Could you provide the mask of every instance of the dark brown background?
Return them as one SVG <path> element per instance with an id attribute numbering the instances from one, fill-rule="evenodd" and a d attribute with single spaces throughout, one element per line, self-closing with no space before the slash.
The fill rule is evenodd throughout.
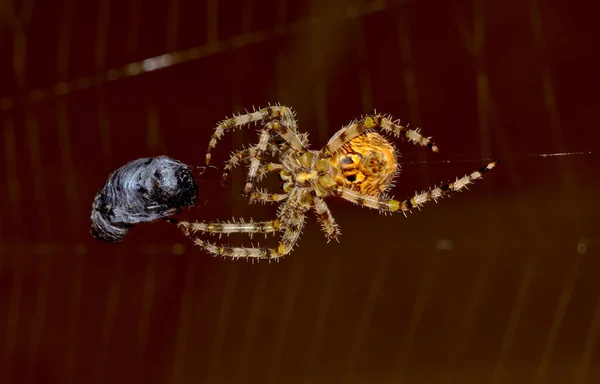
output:
<path id="1" fill-rule="evenodd" d="M 548 383 L 600 382 L 600 314 L 598 172 L 597 154 L 556 157 L 529 156 L 541 153 L 597 150 L 600 103 L 595 12 L 576 2 L 552 0 L 396 1 L 188 0 L 148 1 L 2 0 L 0 10 L 0 178 L 0 252 L 0 383 Z M 293 107 L 316 149 L 345 123 L 375 109 L 423 128 L 441 147 L 439 160 L 423 150 L 399 143 L 404 162 L 429 161 L 405 166 L 394 195 L 402 198 L 431 185 L 478 169 L 491 156 L 501 156 L 502 165 L 468 191 L 409 216 L 386 216 L 333 199 L 330 206 L 343 231 L 341 242 L 327 244 L 312 214 L 297 250 L 277 264 L 214 259 L 195 247 L 174 228 L 162 223 L 137 226 L 121 244 L 105 244 L 89 236 L 91 202 L 111 171 L 136 158 L 164 154 L 201 166 L 209 136 L 218 119 L 277 101 Z M 238 195 L 244 179 L 240 170 L 227 190 L 218 185 L 219 172 L 209 172 L 201 179 L 202 195 L 191 215 L 199 219 L 272 218 L 276 207 L 250 206 Z M 178 64 L 158 71 L 127 77 L 126 64 L 174 51 Z M 216 153 L 219 167 L 232 148 L 258 140 L 252 129 L 225 136 Z"/>

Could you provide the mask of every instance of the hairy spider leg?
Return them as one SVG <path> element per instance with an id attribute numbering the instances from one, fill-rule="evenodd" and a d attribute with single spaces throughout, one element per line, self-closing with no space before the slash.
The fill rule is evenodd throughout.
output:
<path id="1" fill-rule="evenodd" d="M 320 223 L 322 227 L 322 230 L 326 233 L 328 241 L 332 239 L 336 240 L 342 234 L 329 209 L 329 208 L 323 198 L 318 196 L 314 196 L 313 199 L 314 209 L 316 213 L 317 219 Z"/>
<path id="2" fill-rule="evenodd" d="M 222 180 L 223 184 L 227 184 L 229 177 L 230 170 L 244 161 L 249 161 L 251 158 L 251 154 L 256 148 L 249 148 L 232 154 L 233 162 L 228 163 L 229 168 L 223 174 Z M 256 201 L 265 203 L 270 202 L 279 202 L 288 197 L 288 194 L 272 194 L 262 190 L 254 190 L 249 197 L 249 202 L 252 203 Z M 269 163 L 267 164 L 263 164 L 257 171 L 255 179 L 258 183 L 267 173 L 280 171 L 284 168 L 283 164 L 277 163 Z"/>
<path id="3" fill-rule="evenodd" d="M 215 222 L 193 222 L 181 221 L 177 224 L 187 236 L 199 231 L 205 233 L 216 235 L 228 235 L 233 233 L 260 234 L 274 233 L 280 230 L 280 219 L 276 219 L 271 221 L 255 222 L 241 222 L 237 223 Z"/>
<path id="4" fill-rule="evenodd" d="M 405 213 L 410 211 L 414 208 L 421 208 L 422 205 L 430 201 L 435 201 L 453 192 L 458 192 L 466 188 L 476 180 L 482 178 L 483 174 L 494 168 L 500 160 L 495 160 L 479 170 L 463 177 L 453 182 L 443 184 L 426 192 L 417 193 L 412 197 L 402 201 L 371 196 L 358 193 L 350 189 L 340 186 L 334 186 L 333 194 L 361 206 L 379 210 L 382 212 L 395 212 L 400 211 Z"/>
<path id="5" fill-rule="evenodd" d="M 256 176 L 260 166 L 263 156 L 267 149 L 270 137 L 270 131 L 280 123 L 277 122 L 269 122 L 261 132 L 259 142 L 256 147 L 256 151 L 254 153 L 251 158 L 251 162 L 250 167 L 248 173 L 246 177 L 246 183 L 244 189 L 242 193 L 246 198 L 249 198 L 251 194 L 255 189 L 256 181 Z"/>
<path id="6" fill-rule="evenodd" d="M 226 163 L 223 173 L 222 178 L 222 184 L 225 185 L 228 183 L 230 174 L 232 170 L 244 162 L 250 162 L 250 161 L 256 152 L 258 146 L 254 146 L 232 153 L 231 157 Z M 269 149 L 273 155 L 279 151 L 278 146 L 272 143 L 268 143 Z M 260 179 L 259 175 L 256 175 L 257 179 Z"/>
<path id="7" fill-rule="evenodd" d="M 434 153 L 438 153 L 439 149 L 432 141 L 430 137 L 425 137 L 420 134 L 419 130 L 414 130 L 404 126 L 395 123 L 389 119 L 381 115 L 369 115 L 359 120 L 351 123 L 341 129 L 333 135 L 326 145 L 321 151 L 321 157 L 329 157 L 338 150 L 345 144 L 363 133 L 373 129 L 379 129 L 387 133 L 403 139 L 414 144 L 430 148 Z"/>
<path id="8" fill-rule="evenodd" d="M 259 142 L 255 147 L 256 149 L 250 158 L 250 167 L 247 176 L 245 188 L 242 192 L 243 196 L 247 198 L 252 198 L 252 195 L 256 188 L 256 184 L 260 179 L 259 175 L 262 159 L 263 161 L 263 156 L 267 149 L 271 135 L 272 130 L 277 131 L 279 123 L 276 120 L 267 124 L 264 130 L 261 131 Z M 281 197 L 286 195 L 281 195 L 278 194 L 274 195 L 270 195 L 273 199 L 277 199 L 281 200 Z M 307 142 L 306 136 L 301 135 L 300 138 L 303 144 Z M 281 151 L 285 156 L 290 148 L 282 148 Z M 277 168 L 282 169 L 285 167 L 281 164 L 278 164 Z M 275 163 L 272 167 L 276 167 Z M 263 193 L 260 191 L 259 195 Z M 295 150 L 292 147 L 291 150 Z"/>
<path id="9" fill-rule="evenodd" d="M 305 216 L 306 208 L 301 206 L 299 200 L 299 195 L 295 194 L 293 199 L 286 201 L 284 208 L 279 212 L 280 220 L 279 224 L 281 228 L 278 230 L 283 232 L 280 242 L 277 248 L 241 247 L 236 247 L 228 245 L 217 245 L 213 243 L 202 240 L 184 231 L 188 237 L 192 239 L 194 243 L 212 255 L 235 258 L 270 259 L 277 259 L 289 254 L 292 251 L 300 236 L 305 222 Z"/>
<path id="10" fill-rule="evenodd" d="M 259 168 L 256 178 L 258 179 L 256 180 L 261 180 L 267 173 L 279 171 L 283 170 L 285 168 L 283 164 L 279 163 L 268 163 L 266 164 L 265 164 Z"/>
<path id="11" fill-rule="evenodd" d="M 228 119 L 221 121 L 217 126 L 210 140 L 206 156 L 206 165 L 210 165 L 212 155 L 212 151 L 216 146 L 219 139 L 224 135 L 225 131 L 261 121 L 272 122 L 279 123 L 270 127 L 276 133 L 292 148 L 297 151 L 301 151 L 306 149 L 302 140 L 299 136 L 296 129 L 296 121 L 294 117 L 294 113 L 289 107 L 279 106 L 271 106 L 255 112 L 234 116 Z"/>
<path id="12" fill-rule="evenodd" d="M 249 197 L 249 203 L 259 202 L 266 203 L 280 202 L 287 198 L 289 194 L 272 194 L 262 190 L 254 190 Z M 258 168 L 255 179 L 257 183 L 268 173 L 282 170 L 284 168 L 283 164 L 277 163 L 267 163 L 269 164 L 264 164 Z M 253 147 L 238 152 L 232 155 L 232 159 L 237 159 L 227 165 L 231 165 L 230 169 L 238 165 L 243 161 L 250 161 L 251 157 L 251 153 L 256 149 Z M 229 173 L 227 169 L 223 174 L 222 181 L 225 185 L 228 181 Z"/>
<path id="13" fill-rule="evenodd" d="M 288 198 L 288 194 L 279 194 L 269 193 L 263 190 L 255 190 L 250 194 L 249 201 L 250 204 L 257 202 L 262 203 L 269 203 L 280 202 Z"/>

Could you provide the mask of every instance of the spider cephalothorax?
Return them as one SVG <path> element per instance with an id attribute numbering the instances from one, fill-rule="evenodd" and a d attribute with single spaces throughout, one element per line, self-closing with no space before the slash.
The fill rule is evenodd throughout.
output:
<path id="1" fill-rule="evenodd" d="M 244 162 L 250 164 L 243 193 L 251 202 L 274 202 L 281 203 L 275 220 L 264 222 L 215 223 L 191 222 L 182 221 L 178 223 L 186 235 L 192 237 L 195 243 L 211 254 L 237 258 L 274 259 L 289 254 L 299 239 L 307 212 L 313 209 L 328 239 L 338 239 L 340 232 L 325 201 L 327 197 L 335 196 L 352 202 L 358 205 L 386 212 L 406 212 L 454 191 L 459 191 L 494 167 L 496 160 L 485 167 L 450 183 L 419 193 L 403 201 L 388 198 L 384 195 L 392 186 L 399 169 L 396 152 L 393 145 L 376 130 L 398 137 L 414 144 L 427 147 L 437 154 L 438 149 L 429 138 L 422 136 L 418 130 L 412 130 L 381 115 L 371 115 L 351 123 L 334 134 L 325 147 L 319 151 L 309 149 L 307 136 L 298 132 L 292 109 L 282 106 L 273 106 L 258 111 L 224 120 L 217 127 L 210 141 L 205 163 L 210 164 L 213 149 L 226 130 L 256 122 L 263 122 L 258 144 L 233 154 L 225 166 L 223 181 L 227 182 L 230 170 Z M 277 248 L 240 247 L 217 245 L 198 238 L 193 235 L 197 231 L 214 234 L 248 233 L 281 233 L 281 240 Z M 283 193 L 275 194 L 256 189 L 256 184 L 269 172 L 279 172 Z M 276 161 L 268 163 L 263 160 L 270 154 Z"/>

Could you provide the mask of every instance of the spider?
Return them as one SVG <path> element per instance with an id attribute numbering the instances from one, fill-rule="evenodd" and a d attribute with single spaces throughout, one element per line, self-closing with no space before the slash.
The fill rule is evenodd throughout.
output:
<path id="1" fill-rule="evenodd" d="M 428 202 L 442 197 L 454 191 L 461 191 L 495 166 L 498 160 L 493 161 L 481 169 L 454 181 L 415 195 L 403 201 L 395 200 L 385 194 L 393 187 L 395 178 L 399 172 L 398 155 L 394 146 L 383 134 L 395 136 L 438 153 L 438 147 L 427 137 L 380 114 L 368 115 L 352 122 L 338 131 L 321 150 L 309 150 L 308 135 L 298 132 L 295 114 L 289 107 L 275 105 L 247 114 L 235 116 L 220 122 L 212 135 L 206 156 L 206 165 L 210 167 L 213 150 L 218 141 L 227 131 L 254 123 L 262 123 L 258 144 L 232 154 L 225 166 L 222 181 L 226 184 L 231 170 L 242 163 L 250 163 L 243 194 L 251 202 L 271 202 L 280 203 L 276 218 L 272 221 L 258 222 L 194 222 L 180 221 L 176 224 L 199 246 L 213 255 L 235 258 L 276 259 L 289 254 L 298 242 L 308 211 L 314 210 L 328 241 L 337 240 L 341 233 L 325 201 L 328 197 L 333 196 L 349 201 L 359 206 L 378 210 L 385 213 L 396 212 L 408 212 Z M 195 232 L 223 235 L 235 233 L 257 234 L 280 233 L 280 242 L 276 248 L 246 247 L 214 244 L 196 237 Z M 256 184 L 270 172 L 279 172 L 282 193 L 270 193 L 256 188 Z M 277 158 L 277 162 L 268 163 L 263 160 L 268 153 Z"/>

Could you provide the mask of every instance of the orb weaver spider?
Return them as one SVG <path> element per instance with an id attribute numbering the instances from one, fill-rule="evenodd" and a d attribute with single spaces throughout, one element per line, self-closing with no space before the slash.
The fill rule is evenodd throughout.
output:
<path id="1" fill-rule="evenodd" d="M 328 240 L 337 239 L 341 233 L 325 201 L 329 197 L 334 196 L 351 202 L 359 206 L 378 210 L 382 212 L 407 212 L 455 191 L 461 191 L 496 165 L 497 159 L 481 169 L 454 181 L 415 195 L 403 201 L 391 199 L 385 194 L 393 185 L 399 169 L 395 147 L 381 133 L 401 138 L 413 144 L 429 148 L 433 153 L 438 153 L 438 147 L 427 137 L 422 136 L 420 132 L 394 122 L 388 117 L 378 114 L 366 116 L 349 124 L 338 131 L 321 150 L 310 150 L 307 134 L 298 132 L 294 112 L 288 107 L 276 105 L 224 120 L 218 124 L 210 141 L 206 157 L 206 166 L 210 165 L 213 151 L 218 141 L 227 131 L 254 123 L 262 123 L 258 144 L 232 154 L 225 167 L 223 175 L 223 184 L 227 183 L 230 171 L 241 163 L 250 163 L 243 194 L 251 202 L 273 202 L 280 203 L 276 218 L 272 221 L 258 222 L 194 222 L 180 221 L 176 224 L 199 246 L 211 254 L 233 258 L 276 259 L 289 254 L 297 243 L 304 225 L 307 212 L 313 209 Z M 245 247 L 215 244 L 195 237 L 195 232 L 223 235 L 235 233 L 257 234 L 278 233 L 282 234 L 277 248 Z M 279 172 L 283 193 L 270 193 L 256 188 L 256 184 L 270 172 Z M 266 163 L 262 160 L 269 153 L 277 158 L 277 162 Z"/>

